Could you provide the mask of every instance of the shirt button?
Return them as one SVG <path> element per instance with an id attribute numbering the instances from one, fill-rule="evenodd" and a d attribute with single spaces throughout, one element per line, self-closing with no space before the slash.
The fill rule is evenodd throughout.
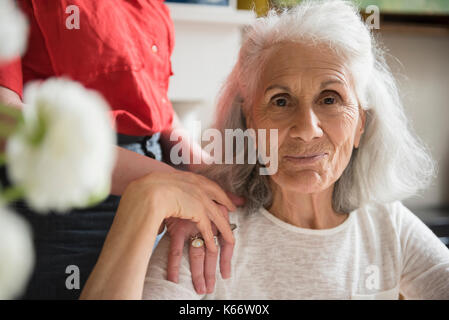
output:
<path id="1" fill-rule="evenodd" d="M 165 98 L 162 98 L 162 103 L 165 104 L 167 102 Z"/>
<path id="2" fill-rule="evenodd" d="M 151 47 L 153 53 L 157 53 L 158 51 L 158 47 L 155 45 L 153 45 L 152 48 Z"/>

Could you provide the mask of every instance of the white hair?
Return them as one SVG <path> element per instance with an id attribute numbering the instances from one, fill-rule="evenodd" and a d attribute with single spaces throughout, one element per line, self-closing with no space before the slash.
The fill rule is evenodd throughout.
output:
<path id="1" fill-rule="evenodd" d="M 365 110 L 366 116 L 365 130 L 358 149 L 354 149 L 347 167 L 335 184 L 333 198 L 333 208 L 337 211 L 349 212 L 369 202 L 387 202 L 404 199 L 427 187 L 434 174 L 434 163 L 423 143 L 413 134 L 404 112 L 395 81 L 385 61 L 383 52 L 360 17 L 357 7 L 350 2 L 341 0 L 319 1 L 306 1 L 290 9 L 279 13 L 271 9 L 266 17 L 259 18 L 247 29 L 246 36 L 239 53 L 238 60 L 224 84 L 218 97 L 217 118 L 214 126 L 223 133 L 225 129 L 246 129 L 245 112 L 253 103 L 263 66 L 273 47 L 281 43 L 290 42 L 309 44 L 325 44 L 345 60 L 352 74 L 356 95 L 361 106 Z M 203 172 L 216 181 L 224 188 L 246 198 L 246 206 L 250 211 L 271 204 L 272 196 L 267 176 L 258 175 L 260 164 L 211 165 Z"/>

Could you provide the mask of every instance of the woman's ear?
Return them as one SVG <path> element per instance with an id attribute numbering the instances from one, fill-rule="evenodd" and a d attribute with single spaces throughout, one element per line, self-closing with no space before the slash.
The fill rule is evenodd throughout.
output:
<path id="1" fill-rule="evenodd" d="M 357 130 L 354 141 L 354 147 L 357 148 L 359 147 L 360 141 L 363 133 L 364 133 L 366 121 L 366 112 L 363 108 L 359 106 L 359 119 L 358 123 Z"/>

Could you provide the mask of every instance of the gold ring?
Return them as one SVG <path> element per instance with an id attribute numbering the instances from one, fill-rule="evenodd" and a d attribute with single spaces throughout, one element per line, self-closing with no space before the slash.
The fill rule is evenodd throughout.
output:
<path id="1" fill-rule="evenodd" d="M 196 248 L 200 248 L 204 246 L 204 239 L 200 236 L 202 235 L 198 234 L 190 238 L 191 242 L 191 245 Z"/>
<path id="2" fill-rule="evenodd" d="M 204 240 L 201 235 L 200 233 L 199 233 L 194 236 L 190 238 L 191 244 L 192 246 L 196 248 L 200 248 L 204 246 Z M 231 231 L 235 230 L 237 228 L 236 224 L 230 224 Z M 218 246 L 219 245 L 217 236 L 214 236 L 214 240 L 216 245 Z"/>

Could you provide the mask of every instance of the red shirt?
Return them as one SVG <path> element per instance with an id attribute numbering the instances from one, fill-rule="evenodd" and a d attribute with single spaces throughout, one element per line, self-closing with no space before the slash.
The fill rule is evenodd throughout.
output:
<path id="1" fill-rule="evenodd" d="M 172 74 L 170 58 L 174 44 L 174 29 L 168 8 L 161 0 L 17 0 L 20 6 L 27 16 L 30 24 L 30 34 L 27 52 L 22 59 L 0 67 L 0 85 L 15 91 L 22 97 L 23 84 L 31 80 L 47 78 L 53 76 L 66 76 L 100 92 L 110 104 L 118 133 L 141 136 L 161 131 L 171 125 L 173 114 L 172 106 L 167 96 L 169 78 Z M 79 29 L 68 29 L 65 21 L 75 22 L 70 17 L 74 11 L 65 12 L 69 5 L 76 5 L 79 9 Z"/>

